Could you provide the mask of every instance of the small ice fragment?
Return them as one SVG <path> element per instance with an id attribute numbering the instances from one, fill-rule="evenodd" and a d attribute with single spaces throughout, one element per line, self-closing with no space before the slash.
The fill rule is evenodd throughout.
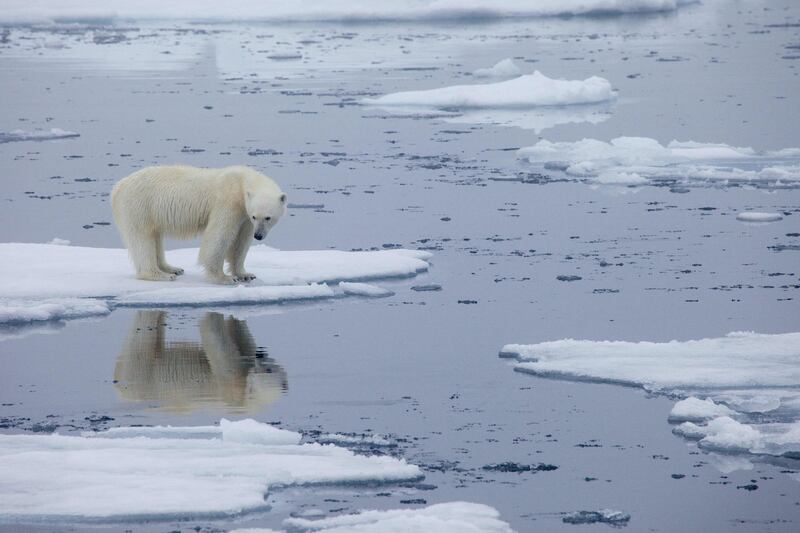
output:
<path id="1" fill-rule="evenodd" d="M 392 296 L 395 292 L 372 284 L 353 282 L 340 282 L 339 287 L 345 294 L 372 297 L 385 297 Z"/>
<path id="2" fill-rule="evenodd" d="M 411 287 L 411 290 L 419 292 L 437 291 L 441 291 L 442 289 L 441 285 L 437 284 L 426 284 L 422 285 L 415 285 Z"/>
<path id="3" fill-rule="evenodd" d="M 54 237 L 50 242 L 49 240 L 48 244 L 64 246 L 67 246 L 71 244 L 71 241 L 65 239 L 57 238 L 59 237 Z"/>
<path id="4" fill-rule="evenodd" d="M 604 523 L 618 526 L 627 524 L 630 519 L 630 514 L 624 512 L 607 509 L 596 511 L 580 511 L 569 513 L 561 519 L 564 523 L 577 524 L 583 524 Z"/>
<path id="5" fill-rule="evenodd" d="M 751 211 L 749 212 L 742 212 L 736 215 L 737 220 L 747 222 L 772 222 L 782 220 L 784 216 L 779 213 L 765 212 L 755 212 Z"/>
<path id="6" fill-rule="evenodd" d="M 511 58 L 507 58 L 500 61 L 490 68 L 479 68 L 473 72 L 473 76 L 480 78 L 492 78 L 513 77 L 521 75 L 521 71 Z"/>
<path id="7" fill-rule="evenodd" d="M 724 405 L 717 404 L 711 399 L 699 399 L 695 397 L 690 397 L 676 403 L 670 413 L 668 418 L 672 422 L 682 422 L 686 421 L 697 422 L 708 420 L 721 416 L 729 416 L 735 412 Z"/>

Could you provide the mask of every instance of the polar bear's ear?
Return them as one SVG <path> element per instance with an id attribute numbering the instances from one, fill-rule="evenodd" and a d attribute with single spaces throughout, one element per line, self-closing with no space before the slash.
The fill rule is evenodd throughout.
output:
<path id="1" fill-rule="evenodd" d="M 280 201 L 281 203 L 285 203 L 287 198 L 286 194 L 282 194 L 280 197 Z"/>

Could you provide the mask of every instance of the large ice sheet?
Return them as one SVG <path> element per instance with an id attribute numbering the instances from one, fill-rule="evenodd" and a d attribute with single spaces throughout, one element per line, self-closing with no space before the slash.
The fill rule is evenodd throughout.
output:
<path id="1" fill-rule="evenodd" d="M 558 171 L 568 178 L 586 180 L 600 184 L 638 185 L 661 181 L 754 183 L 782 187 L 800 187 L 800 149 L 794 148 L 772 151 L 759 152 L 747 147 L 737 147 L 719 143 L 680 142 L 674 140 L 664 146 L 651 137 L 619 137 L 606 142 L 590 138 L 572 142 L 553 142 L 544 140 L 518 151 L 519 158 L 546 171 Z"/>
<path id="2" fill-rule="evenodd" d="M 675 430 L 686 437 L 699 439 L 700 445 L 709 448 L 777 455 L 800 456 L 800 333 L 760 334 L 749 332 L 733 332 L 724 337 L 659 343 L 650 342 L 597 341 L 567 339 L 528 345 L 512 344 L 502 347 L 501 356 L 517 358 L 516 370 L 543 376 L 640 386 L 652 392 L 685 398 L 674 407 L 670 417 L 673 422 L 686 421 Z M 770 424 L 764 424 L 764 413 L 769 413 Z"/>
<path id="3" fill-rule="evenodd" d="M 265 495 L 272 486 L 326 483 L 389 482 L 421 478 L 420 469 L 402 460 L 384 456 L 360 456 L 335 445 L 299 444 L 301 435 L 249 420 L 231 422 L 223 419 L 219 426 L 176 428 L 123 428 L 80 436 L 46 435 L 0 435 L 0 521 L 13 522 L 24 520 L 42 521 L 71 519 L 126 520 L 153 517 L 176 517 L 230 515 L 266 507 Z"/>
<path id="4" fill-rule="evenodd" d="M 66 20 L 100 20 L 113 18 L 203 20 L 207 21 L 232 20 L 304 21 L 393 20 L 441 20 L 467 18 L 493 18 L 636 13 L 670 11 L 695 0 L 504 0 L 307 0 L 303 2 L 287 2 L 279 0 L 233 0 L 225 3 L 212 0 L 177 0 L 167 3 L 156 0 L 139 0 L 135 2 L 120 0 L 6 0 L 0 15 L 1 22 L 48 22 Z"/>
<path id="5" fill-rule="evenodd" d="M 595 76 L 582 80 L 552 79 L 535 70 L 532 74 L 525 75 L 509 80 L 492 83 L 468 85 L 458 85 L 433 89 L 392 93 L 376 98 L 366 98 L 361 101 L 366 104 L 380 106 L 422 106 L 443 109 L 499 108 L 527 108 L 539 106 L 558 106 L 582 104 L 594 104 L 611 100 L 617 97 L 608 80 Z"/>
<path id="6" fill-rule="evenodd" d="M 242 286 L 219 286 L 206 281 L 197 262 L 198 248 L 167 251 L 168 261 L 186 269 L 186 274 L 171 283 L 136 280 L 125 249 L 88 248 L 47 244 L 1 243 L 0 254 L 4 259 L 0 264 L 0 323 L 71 318 L 108 312 L 107 306 L 124 306 L 214 305 L 275 302 L 332 297 L 336 293 L 326 284 L 334 282 L 412 276 L 428 268 L 429 252 L 409 250 L 391 250 L 356 252 L 345 252 L 332 250 L 312 251 L 279 251 L 263 245 L 252 247 L 247 259 L 247 268 L 258 276 L 258 280 Z"/>

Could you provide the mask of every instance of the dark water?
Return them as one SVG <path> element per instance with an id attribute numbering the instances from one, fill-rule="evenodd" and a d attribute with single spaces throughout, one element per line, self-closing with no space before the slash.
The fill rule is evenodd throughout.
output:
<path id="1" fill-rule="evenodd" d="M 496 353 L 503 344 L 572 338 L 667 341 L 720 336 L 732 330 L 798 331 L 798 252 L 769 246 L 798 244 L 800 191 L 705 186 L 680 195 L 662 187 L 598 188 L 580 183 L 539 184 L 492 180 L 526 173 L 510 149 L 537 142 L 637 135 L 775 149 L 800 145 L 797 61 L 785 59 L 787 47 L 800 42 L 800 28 L 773 26 L 798 19 L 800 12 L 791 2 L 763 9 L 760 4 L 720 2 L 663 15 L 594 19 L 553 19 L 461 26 L 411 25 L 191 26 L 151 23 L 124 30 L 126 41 L 97 45 L 88 33 L 13 28 L 0 56 L 1 130 L 61 127 L 81 134 L 73 140 L 0 144 L 3 173 L 0 241 L 34 242 L 62 237 L 77 245 L 121 246 L 111 221 L 107 193 L 115 180 L 144 165 L 179 162 L 212 166 L 246 163 L 273 175 L 295 203 L 315 206 L 292 209 L 270 237 L 272 245 L 286 249 L 365 248 L 396 244 L 435 252 L 431 272 L 417 279 L 381 283 L 398 294 L 381 300 L 349 299 L 312 304 L 228 309 L 116 310 L 107 318 L 0 331 L 0 414 L 6 431 L 69 431 L 134 424 L 193 425 L 246 416 L 303 432 L 380 433 L 398 441 L 395 453 L 424 468 L 426 486 L 286 489 L 269 495 L 272 511 L 231 521 L 124 524 L 135 531 L 262 525 L 276 527 L 290 514 L 313 508 L 336 512 L 463 500 L 492 504 L 517 531 L 604 530 L 609 526 L 563 524 L 559 513 L 608 507 L 631 513 L 631 531 L 795 531 L 800 517 L 797 461 L 718 455 L 697 449 L 671 434 L 666 418 L 673 401 L 630 388 L 539 379 L 514 372 Z M 466 73 L 508 57 L 524 68 L 567 79 L 604 75 L 621 94 L 604 122 L 565 124 L 541 131 L 396 117 L 354 104 L 363 96 L 470 82 Z M 785 212 L 783 222 L 747 226 L 734 218 L 743 209 Z M 503 462 L 556 465 L 551 471 L 503 472 L 482 467 Z M 303 60 L 276 62 L 259 50 L 284 50 L 286 41 L 303 50 Z M 441 284 L 437 292 L 411 291 L 412 284 Z"/>

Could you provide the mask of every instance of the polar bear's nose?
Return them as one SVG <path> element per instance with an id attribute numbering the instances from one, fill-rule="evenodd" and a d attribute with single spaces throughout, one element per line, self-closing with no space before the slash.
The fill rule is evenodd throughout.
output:
<path id="1" fill-rule="evenodd" d="M 262 240 L 264 236 L 264 235 L 260 233 L 256 233 L 254 236 L 255 239 L 258 240 Z"/>

